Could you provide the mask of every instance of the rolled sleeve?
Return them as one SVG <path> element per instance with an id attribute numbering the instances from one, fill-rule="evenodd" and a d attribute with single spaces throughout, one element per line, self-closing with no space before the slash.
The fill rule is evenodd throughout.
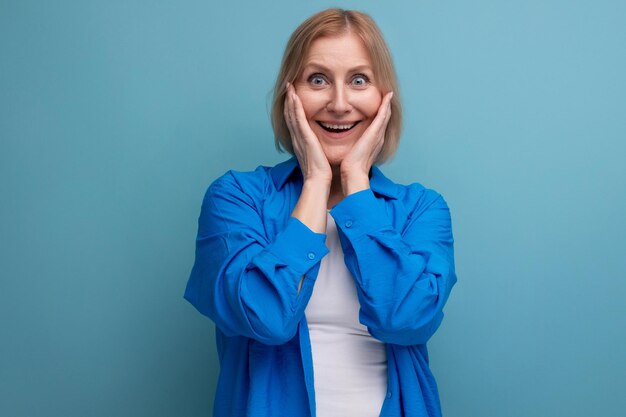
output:
<path id="1" fill-rule="evenodd" d="M 377 199 L 371 189 L 365 189 L 347 196 L 330 211 L 331 216 L 335 219 L 338 228 L 351 240 L 356 239 L 371 232 L 392 227 L 391 225 L 382 202 Z"/>
<path id="2" fill-rule="evenodd" d="M 361 306 L 359 316 L 360 322 L 365 325 L 373 336 L 386 343 L 408 345 L 425 343 L 437 329 L 443 317 L 443 308 L 456 279 L 453 257 L 453 242 L 449 210 L 443 198 L 434 192 L 421 194 L 424 198 L 412 203 L 407 218 L 397 219 L 394 227 L 392 215 L 386 211 L 383 199 L 377 199 L 370 188 L 347 196 L 330 211 L 336 221 L 347 267 L 354 277 Z"/>
<path id="3" fill-rule="evenodd" d="M 284 230 L 278 234 L 274 243 L 268 246 L 267 250 L 272 253 L 275 257 L 289 267 L 300 276 L 312 269 L 329 251 L 325 243 L 327 234 L 317 233 L 313 231 L 298 219 L 294 217 L 290 217 Z"/>
<path id="4" fill-rule="evenodd" d="M 254 200 L 231 175 L 225 175 L 214 182 L 208 189 L 204 199 L 200 216 L 196 244 L 196 257 L 184 295 L 199 311 L 211 318 L 226 336 L 240 335 L 253 338 L 266 344 L 281 344 L 291 339 L 295 333 L 311 293 L 312 283 L 317 274 L 321 260 L 328 252 L 325 242 L 326 235 L 314 232 L 295 217 L 290 217 L 279 232 L 271 238 L 266 235 L 266 230 Z M 309 278 L 305 291 L 297 291 L 302 276 Z"/>

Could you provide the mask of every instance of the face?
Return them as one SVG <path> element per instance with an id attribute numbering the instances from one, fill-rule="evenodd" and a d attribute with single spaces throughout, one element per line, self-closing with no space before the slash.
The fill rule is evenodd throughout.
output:
<path id="1" fill-rule="evenodd" d="M 369 55 L 358 35 L 350 33 L 335 37 L 323 37 L 314 41 L 307 56 L 302 75 L 293 85 L 301 101 L 309 124 L 319 140 L 329 162 L 333 166 L 338 166 L 373 120 L 382 101 L 383 94 L 377 85 Z"/>

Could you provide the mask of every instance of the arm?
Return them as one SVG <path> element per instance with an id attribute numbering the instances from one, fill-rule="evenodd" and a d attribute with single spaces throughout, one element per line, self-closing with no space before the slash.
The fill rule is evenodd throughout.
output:
<path id="1" fill-rule="evenodd" d="M 372 335 L 383 342 L 405 345 L 423 344 L 432 336 L 439 326 L 443 317 L 443 307 L 457 278 L 454 270 L 453 243 L 450 214 L 447 204 L 440 195 L 428 190 L 424 192 L 408 217 L 407 223 L 401 234 L 394 229 L 382 202 L 376 199 L 371 189 L 366 189 L 347 196 L 330 211 L 336 221 L 347 267 L 355 278 L 360 305 L 360 322 L 366 326 Z"/>
<path id="2" fill-rule="evenodd" d="M 294 337 L 313 287 L 304 283 L 300 292 L 299 285 L 303 276 L 313 279 L 317 276 L 321 259 L 329 252 L 325 244 L 325 234 L 314 232 L 295 217 L 290 217 L 285 228 L 270 241 L 265 234 L 263 223 L 252 199 L 241 188 L 233 176 L 229 172 L 210 186 L 203 201 L 196 244 L 196 258 L 185 292 L 185 298 L 203 314 L 212 319 L 224 334 L 231 336 L 239 335 L 255 339 L 266 344 L 282 344 Z"/>

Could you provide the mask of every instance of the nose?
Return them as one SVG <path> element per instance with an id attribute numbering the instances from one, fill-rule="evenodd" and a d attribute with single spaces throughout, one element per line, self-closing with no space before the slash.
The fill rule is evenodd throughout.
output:
<path id="1" fill-rule="evenodd" d="M 342 114 L 350 112 L 352 109 L 349 98 L 348 93 L 343 85 L 336 85 L 332 90 L 329 100 L 327 104 L 326 109 L 330 112 Z"/>

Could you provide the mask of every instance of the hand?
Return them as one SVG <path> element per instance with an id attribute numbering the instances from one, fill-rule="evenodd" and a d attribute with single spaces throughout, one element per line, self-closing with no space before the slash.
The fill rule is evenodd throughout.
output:
<path id="1" fill-rule="evenodd" d="M 391 99 L 393 96 L 393 92 L 389 92 L 384 96 L 375 118 L 342 161 L 340 170 L 343 183 L 345 179 L 355 178 L 368 179 L 370 168 L 380 152 L 383 146 L 385 133 L 391 114 Z"/>
<path id="2" fill-rule="evenodd" d="M 291 135 L 293 148 L 300 165 L 304 180 L 319 180 L 327 182 L 329 185 L 332 180 L 332 170 L 320 143 L 317 137 L 310 127 L 306 118 L 302 104 L 294 89 L 293 85 L 287 83 L 287 93 L 285 98 L 284 115 L 288 129 Z"/>

